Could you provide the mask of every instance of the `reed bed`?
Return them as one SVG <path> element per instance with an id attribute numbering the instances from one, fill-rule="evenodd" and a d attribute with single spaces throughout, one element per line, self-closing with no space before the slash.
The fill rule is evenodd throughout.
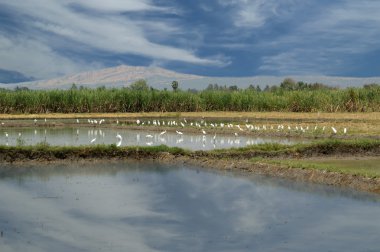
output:
<path id="1" fill-rule="evenodd" d="M 380 85 L 369 88 L 328 89 L 314 90 L 298 90 L 292 91 L 278 89 L 274 91 L 261 92 L 247 89 L 234 91 L 216 90 L 205 90 L 200 92 L 155 90 L 142 91 L 125 88 L 117 89 L 82 89 L 60 90 L 20 90 L 16 91 L 0 90 L 0 113 L 106 113 L 147 112 L 194 112 L 217 111 L 268 112 L 274 111 L 285 112 L 380 112 Z"/>

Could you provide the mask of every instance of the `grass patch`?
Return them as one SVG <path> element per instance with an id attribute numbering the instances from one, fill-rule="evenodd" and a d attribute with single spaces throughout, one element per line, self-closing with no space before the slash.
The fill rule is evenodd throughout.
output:
<path id="1" fill-rule="evenodd" d="M 210 151 L 211 154 L 218 155 L 224 155 L 231 156 L 236 155 L 238 156 L 243 154 L 259 156 L 261 155 L 265 157 L 272 156 L 270 157 L 285 155 L 315 156 L 341 154 L 356 154 L 360 153 L 365 154 L 368 152 L 376 154 L 376 153 L 380 153 L 380 140 L 372 139 L 355 139 L 351 140 L 333 139 L 325 139 L 309 143 L 302 143 L 291 145 L 287 145 L 275 143 L 267 143 L 255 145 L 251 145 L 240 148 L 236 148 L 216 150 Z"/>
<path id="2" fill-rule="evenodd" d="M 189 153 L 187 150 L 176 147 L 169 147 L 164 145 L 147 147 L 134 146 L 122 147 L 117 147 L 113 144 L 109 145 L 79 146 L 52 146 L 41 143 L 33 146 L 0 146 L 0 160 L 4 160 L 12 162 L 19 160 L 29 160 L 42 159 L 46 160 L 61 159 L 66 159 L 71 158 L 75 159 L 80 158 L 84 159 L 89 158 L 125 158 L 129 157 L 140 158 L 144 157 L 151 158 L 155 158 L 162 153 L 169 153 L 175 155 L 185 155 Z"/>
<path id="3" fill-rule="evenodd" d="M 163 153 L 169 153 L 175 155 L 189 156 L 195 158 L 199 157 L 212 158 L 235 159 L 270 158 L 290 158 L 295 157 L 299 158 L 318 157 L 327 157 L 337 155 L 354 155 L 367 156 L 380 155 L 380 140 L 363 139 L 353 140 L 347 140 L 329 139 L 313 143 L 289 145 L 285 145 L 274 143 L 268 143 L 255 145 L 251 145 L 246 147 L 207 151 L 191 151 L 176 147 L 169 147 L 165 145 L 153 146 L 134 146 L 118 147 L 114 145 L 68 146 L 51 146 L 43 142 L 33 146 L 25 146 L 21 145 L 15 146 L 0 146 L 0 160 L 12 161 L 16 160 L 39 159 L 46 159 L 87 158 L 105 158 L 150 157 L 154 158 Z"/>
<path id="4" fill-rule="evenodd" d="M 358 160 L 352 159 L 338 160 L 340 159 L 330 160 L 287 160 L 269 159 L 253 160 L 253 162 L 258 162 L 278 165 L 287 167 L 288 168 L 313 169 L 317 170 L 321 170 L 329 172 L 335 172 L 344 174 L 348 174 L 366 177 L 371 178 L 380 178 L 380 158 L 376 159 L 364 159 Z"/>

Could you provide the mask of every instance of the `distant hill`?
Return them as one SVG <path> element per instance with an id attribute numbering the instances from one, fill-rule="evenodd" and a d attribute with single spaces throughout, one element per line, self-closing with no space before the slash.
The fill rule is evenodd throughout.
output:
<path id="1" fill-rule="evenodd" d="M 127 86 L 135 81 L 139 79 L 144 79 L 148 81 L 149 85 L 153 86 L 156 88 L 170 88 L 171 81 L 176 80 L 180 82 L 185 81 L 194 80 L 202 78 L 201 76 L 182 74 L 156 67 L 148 67 L 119 65 L 121 66 L 85 72 L 52 79 L 18 83 L 12 85 L 13 87 L 20 86 L 18 87 L 25 86 L 34 89 L 66 89 L 71 87 L 74 82 L 77 86 L 94 87 L 104 86 L 109 87 L 120 87 Z M 11 87 L 8 84 L 7 87 Z"/>
<path id="2" fill-rule="evenodd" d="M 47 80 L 23 82 L 8 84 L 0 84 L 0 87 L 8 88 L 21 87 L 25 86 L 31 89 L 69 89 L 74 82 L 78 86 L 83 86 L 92 88 L 101 86 L 112 87 L 124 87 L 129 85 L 139 79 L 143 79 L 147 80 L 148 84 L 153 87 L 158 89 L 162 89 L 166 88 L 171 89 L 171 83 L 174 79 L 178 81 L 181 89 L 205 89 L 209 84 L 228 85 L 236 85 L 241 88 L 245 88 L 252 84 L 261 86 L 262 88 L 268 85 L 279 85 L 285 77 L 290 77 L 297 81 L 303 81 L 309 83 L 319 82 L 331 86 L 341 87 L 354 86 L 360 86 L 364 84 L 376 83 L 380 83 L 380 77 L 366 78 L 337 77 L 319 76 L 266 76 L 244 77 L 211 77 L 179 73 L 161 68 L 157 67 L 147 67 L 122 65 L 114 67 L 80 73 Z"/>

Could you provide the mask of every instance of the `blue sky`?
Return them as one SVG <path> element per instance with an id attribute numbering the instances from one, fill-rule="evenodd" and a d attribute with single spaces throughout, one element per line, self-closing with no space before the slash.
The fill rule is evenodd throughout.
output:
<path id="1" fill-rule="evenodd" d="M 40 79 L 50 78 L 79 72 L 124 64 L 130 65 L 157 66 L 185 73 L 213 76 L 298 75 L 317 75 L 363 77 L 379 76 L 380 68 L 380 14 L 380 1 L 374 0 L 213 0 L 204 1 L 200 0 L 187 1 L 148 0 L 0 0 L 0 81 L 10 75 L 7 71 L 15 71 L 25 76 Z"/>

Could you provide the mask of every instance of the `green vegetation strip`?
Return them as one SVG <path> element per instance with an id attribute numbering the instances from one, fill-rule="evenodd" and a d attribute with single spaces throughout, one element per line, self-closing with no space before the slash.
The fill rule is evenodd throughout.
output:
<path id="1" fill-rule="evenodd" d="M 267 159 L 253 160 L 254 163 L 258 162 L 277 165 L 284 166 L 288 168 L 313 169 L 326 171 L 331 172 L 335 172 L 344 174 L 348 174 L 361 176 L 369 178 L 380 178 L 380 158 L 376 158 L 374 159 L 367 159 L 369 160 L 362 159 L 358 160 L 352 159 L 343 160 L 339 159 L 327 160 L 289 160 Z"/>
<path id="2" fill-rule="evenodd" d="M 349 140 L 328 139 L 326 140 L 304 144 L 287 145 L 275 144 L 265 144 L 253 145 L 242 148 L 237 148 L 208 151 L 191 151 L 176 147 L 169 147 L 164 145 L 147 147 L 136 146 L 120 147 L 114 145 L 75 146 L 51 146 L 45 143 L 41 143 L 33 146 L 23 146 L 22 143 L 18 146 L 0 146 L 0 160 L 4 160 L 8 162 L 27 160 L 41 160 L 68 159 L 105 158 L 156 158 L 166 153 L 169 153 L 176 156 L 185 156 L 191 158 L 240 159 L 264 158 L 295 158 L 322 157 L 338 155 L 375 156 L 380 155 L 380 140 L 365 139 Z"/>
<path id="3" fill-rule="evenodd" d="M 294 87 L 288 87 L 288 85 L 283 85 L 279 87 L 273 87 L 265 91 L 252 88 L 244 89 L 223 89 L 218 88 L 200 91 L 173 91 L 149 89 L 145 88 L 141 89 L 127 88 L 115 89 L 97 88 L 99 89 L 74 88 L 67 90 L 27 90 L 19 89 L 15 91 L 0 89 L 0 113 L 8 114 L 13 113 L 111 113 L 118 112 L 122 113 L 129 112 L 193 112 L 216 111 L 256 111 L 301 112 L 380 112 L 380 85 L 370 85 L 360 88 L 334 89 L 317 85 Z"/>
<path id="4" fill-rule="evenodd" d="M 375 155 L 380 154 L 380 140 L 372 139 L 355 139 L 351 140 L 329 139 L 317 141 L 309 143 L 289 145 L 285 145 L 274 143 L 268 143 L 256 145 L 252 145 L 242 148 L 238 148 L 215 150 L 208 152 L 207 155 L 222 157 L 243 157 L 247 158 L 262 157 L 299 157 L 322 156 L 341 155 L 350 154 L 355 155 L 359 154 L 364 155 Z"/>
<path id="5" fill-rule="evenodd" d="M 105 145 L 83 146 L 52 146 L 42 143 L 34 146 L 0 146 L 0 160 L 4 160 L 10 162 L 17 161 L 41 159 L 42 160 L 67 159 L 73 158 L 73 159 L 104 158 L 126 158 L 131 157 L 136 158 L 155 157 L 163 153 L 169 153 L 175 155 L 187 155 L 189 151 L 175 147 L 169 147 L 164 145 L 149 147 L 139 147 L 135 146 L 125 147 L 116 147 L 116 145 Z"/>

